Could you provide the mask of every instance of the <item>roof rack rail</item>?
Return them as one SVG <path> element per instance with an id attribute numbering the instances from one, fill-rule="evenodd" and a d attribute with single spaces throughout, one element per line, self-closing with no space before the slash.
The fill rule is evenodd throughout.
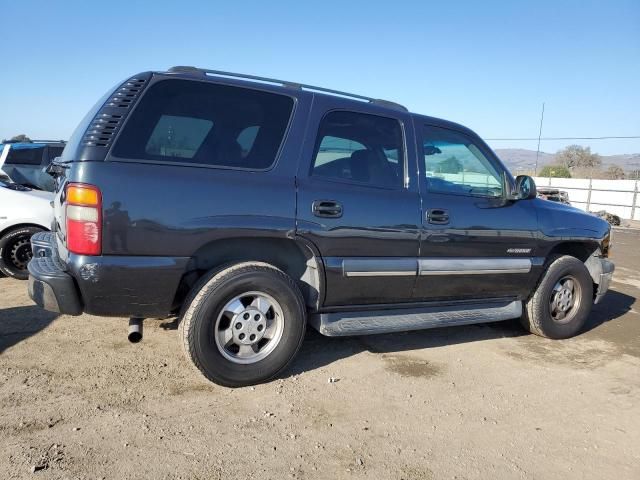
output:
<path id="1" fill-rule="evenodd" d="M 374 104 L 406 112 L 409 112 L 406 107 L 398 103 L 386 100 L 373 98 L 326 88 L 320 87 L 259 76 L 207 69 L 190 66 L 175 66 L 168 69 L 169 72 L 182 73 L 193 73 L 205 75 L 211 75 L 252 80 L 267 83 L 275 84 L 290 88 L 307 90 L 347 97 L 365 101 Z"/>

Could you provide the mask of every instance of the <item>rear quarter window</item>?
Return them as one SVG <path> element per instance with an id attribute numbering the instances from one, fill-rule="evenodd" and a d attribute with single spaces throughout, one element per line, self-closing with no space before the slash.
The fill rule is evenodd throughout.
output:
<path id="1" fill-rule="evenodd" d="M 274 164 L 286 131 L 293 108 L 293 99 L 287 96 L 243 88 L 186 80 L 162 80 L 149 88 L 126 124 L 113 149 L 113 155 L 118 158 L 149 161 L 261 170 L 270 168 Z"/>

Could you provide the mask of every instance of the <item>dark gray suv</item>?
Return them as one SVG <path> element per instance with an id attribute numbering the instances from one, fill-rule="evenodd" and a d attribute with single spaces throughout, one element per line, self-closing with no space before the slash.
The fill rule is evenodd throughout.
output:
<path id="1" fill-rule="evenodd" d="M 207 378 L 222 385 L 239 386 L 264 381 L 278 375 L 294 357 L 303 340 L 307 323 L 328 336 L 377 333 L 520 318 L 529 331 L 552 338 L 566 338 L 579 332 L 592 307 L 606 293 L 614 267 L 607 259 L 611 239 L 608 223 L 568 206 L 537 199 L 534 181 L 525 175 L 514 179 L 491 150 L 476 134 L 459 124 L 411 113 L 395 103 L 295 83 L 188 67 L 175 67 L 166 72 L 147 72 L 132 77 L 102 98 L 81 122 L 58 161 L 49 169 L 56 178 L 55 231 L 32 240 L 38 255 L 29 263 L 31 297 L 45 309 L 65 313 L 131 317 L 131 340 L 141 339 L 141 318 L 179 315 L 183 342 L 188 357 Z"/>

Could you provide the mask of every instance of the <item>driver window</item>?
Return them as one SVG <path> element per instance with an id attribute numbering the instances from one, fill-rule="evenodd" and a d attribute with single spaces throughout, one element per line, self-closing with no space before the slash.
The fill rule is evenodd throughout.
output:
<path id="1" fill-rule="evenodd" d="M 502 193 L 502 184 L 501 177 L 496 169 L 469 137 L 456 131 L 438 127 L 426 126 L 424 130 L 423 141 L 423 150 L 424 158 L 423 171 L 426 176 L 427 189 L 432 192 L 489 197 L 500 197 Z"/>

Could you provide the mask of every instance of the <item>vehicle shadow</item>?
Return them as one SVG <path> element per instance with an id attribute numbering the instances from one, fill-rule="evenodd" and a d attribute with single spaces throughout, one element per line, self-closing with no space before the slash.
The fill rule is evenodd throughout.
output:
<path id="1" fill-rule="evenodd" d="M 601 302 L 593 307 L 592 311 L 583 329 L 582 334 L 590 331 L 607 322 L 614 320 L 622 316 L 631 310 L 636 300 L 634 297 L 615 290 L 609 290 Z"/>
<path id="2" fill-rule="evenodd" d="M 20 306 L 0 309 L 0 355 L 7 349 L 13 346 L 46 328 L 58 315 L 54 313 L 46 311 L 34 305 L 28 306 Z"/>
<path id="3" fill-rule="evenodd" d="M 281 377 L 287 377 L 324 367 L 342 359 L 365 351 L 376 354 L 387 354 L 503 338 L 511 338 L 532 335 L 523 329 L 518 320 L 508 320 L 499 322 L 464 326 L 439 328 L 407 332 L 349 337 L 325 337 L 313 329 L 309 328 L 304 342 L 298 355 L 289 368 Z M 585 333 L 603 324 L 620 318 L 632 308 L 636 298 L 611 289 L 601 303 L 595 306 L 581 334 Z"/>

